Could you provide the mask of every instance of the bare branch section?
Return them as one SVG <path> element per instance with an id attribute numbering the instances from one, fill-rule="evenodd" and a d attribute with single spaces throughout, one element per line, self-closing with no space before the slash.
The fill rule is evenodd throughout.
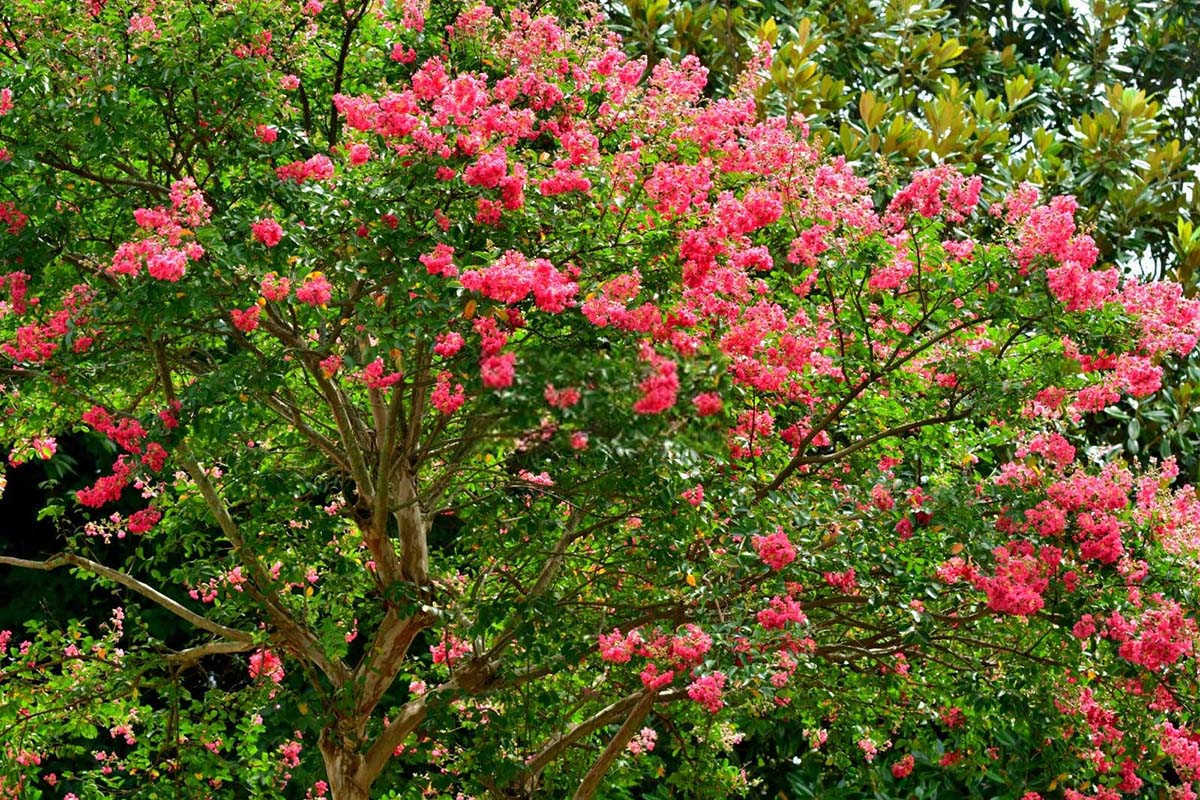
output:
<path id="1" fill-rule="evenodd" d="M 537 753 L 528 760 L 525 770 L 513 785 L 523 784 L 532 786 L 546 767 L 555 761 L 573 744 L 628 714 L 626 724 L 633 718 L 639 724 L 645 717 L 654 703 L 672 702 L 685 696 L 684 690 L 673 690 L 668 692 L 658 693 L 641 691 L 630 694 L 601 709 L 588 718 L 548 739 Z M 636 731 L 636 723 L 628 736 L 616 749 L 617 755 Z M 604 766 L 604 771 L 611 765 L 611 758 Z"/>
<path id="2" fill-rule="evenodd" d="M 393 683 L 403 664 L 413 639 L 434 620 L 431 614 L 420 613 L 404 618 L 393 608 L 388 610 L 369 651 L 354 672 L 354 679 L 358 696 L 357 706 L 359 714 L 370 715 Z"/>
<path id="3" fill-rule="evenodd" d="M 166 659 L 169 663 L 183 667 L 187 667 L 195 664 L 205 657 L 215 655 L 225 655 L 244 652 L 254 649 L 256 645 L 250 642 L 232 641 L 216 641 L 200 645 L 167 655 Z"/>
<path id="4" fill-rule="evenodd" d="M 198 628 L 236 642 L 253 643 L 253 634 L 222 625 L 194 612 L 147 584 L 129 575 L 92 560 L 70 553 L 59 553 L 43 561 L 29 560 L 12 557 L 0 556 L 0 564 L 45 571 L 49 571 L 66 566 L 73 566 L 109 579 L 147 598 Z"/>
<path id="5" fill-rule="evenodd" d="M 436 701 L 444 701 L 461 693 L 472 695 L 488 691 L 494 686 L 497 662 L 481 658 L 472 661 L 454 673 L 449 680 L 413 699 L 403 706 L 360 758 L 354 776 L 355 783 L 366 789 L 378 778 L 390 759 L 396 747 L 425 720 L 431 705 Z"/>
<path id="6" fill-rule="evenodd" d="M 178 458 L 199 489 L 202 496 L 226 536 L 233 545 L 239 560 L 249 568 L 253 579 L 250 588 L 253 594 L 264 606 L 273 623 L 299 654 L 316 666 L 337 686 L 343 686 L 350 679 L 350 671 L 339 659 L 330 659 L 313 633 L 290 614 L 277 597 L 268 594 L 270 579 L 258 558 L 249 551 L 243 538 L 226 505 L 212 485 L 203 469 L 190 455 L 184 456 L 182 447 Z"/>
<path id="7" fill-rule="evenodd" d="M 598 789 L 601 781 L 617 757 L 625 748 L 649 713 L 657 698 L 657 691 L 647 690 L 631 711 L 622 725 L 585 776 L 573 796 L 573 800 L 590 800 Z"/>

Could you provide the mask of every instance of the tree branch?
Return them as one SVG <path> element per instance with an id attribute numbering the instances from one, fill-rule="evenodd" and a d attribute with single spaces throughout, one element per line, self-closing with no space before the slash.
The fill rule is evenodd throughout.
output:
<path id="1" fill-rule="evenodd" d="M 254 649 L 256 645 L 251 642 L 216 641 L 171 653 L 165 659 L 170 663 L 185 667 L 192 666 L 203 658 L 211 655 L 230 654 L 244 652 Z"/>
<path id="2" fill-rule="evenodd" d="M 404 618 L 392 607 L 387 612 L 377 631 L 369 651 L 355 670 L 353 675 L 359 699 L 355 706 L 360 714 L 369 715 L 391 686 L 403 663 L 414 638 L 433 621 L 433 615 L 420 613 Z"/>
<path id="3" fill-rule="evenodd" d="M 638 728 L 649 713 L 657 697 L 657 691 L 646 690 L 625 721 L 583 779 L 573 796 L 573 800 L 591 800 L 601 781 L 615 760 L 635 734 Z"/>
<path id="4" fill-rule="evenodd" d="M 0 556 L 0 564 L 45 571 L 49 571 L 70 565 L 109 579 L 145 597 L 196 627 L 230 640 L 246 643 L 253 642 L 253 634 L 222 625 L 192 611 L 156 589 L 129 575 L 73 553 L 59 553 L 43 561 L 30 560 L 4 556 Z"/>
<path id="5" fill-rule="evenodd" d="M 216 491 L 204 470 L 189 448 L 187 442 L 183 440 L 176 449 L 174 457 L 192 479 L 220 528 L 233 547 L 236 557 L 249 570 L 252 581 L 247 585 L 251 596 L 261 603 L 273 623 L 295 649 L 296 653 L 318 667 L 335 686 L 342 687 L 350 677 L 350 670 L 338 659 L 330 659 L 314 634 L 292 616 L 276 596 L 271 593 L 272 580 L 258 557 L 248 547 L 225 502 Z M 164 344 L 155 341 L 152 345 L 166 400 L 172 405 L 177 401 Z"/>

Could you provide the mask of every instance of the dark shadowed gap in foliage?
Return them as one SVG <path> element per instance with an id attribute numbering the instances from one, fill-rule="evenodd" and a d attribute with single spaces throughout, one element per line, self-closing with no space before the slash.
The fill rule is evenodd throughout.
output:
<path id="1" fill-rule="evenodd" d="M 43 559 L 62 549 L 65 539 L 60 530 L 60 522 L 49 516 L 38 517 L 50 498 L 44 487 L 51 476 L 47 463 L 33 461 L 17 467 L 4 464 L 7 486 L 0 498 L 0 554 L 28 559 Z M 0 566 L 0 629 L 13 629 L 17 634 L 23 621 L 30 619 L 65 622 L 87 604 L 80 583 L 66 571 L 44 572 Z M 84 474 L 92 471 L 96 460 L 78 436 L 59 438 L 57 458 L 62 463 L 84 464 Z"/>
<path id="2" fill-rule="evenodd" d="M 123 502 L 97 513 L 70 502 L 63 504 L 62 498 L 91 483 L 99 476 L 108 473 L 114 457 L 110 443 L 89 434 L 76 434 L 57 438 L 57 451 L 49 462 L 34 461 L 18 466 L 4 465 L 8 485 L 0 499 L 0 554 L 40 561 L 68 548 L 114 568 L 124 569 L 136 545 L 135 537 L 104 542 L 75 536 L 89 519 L 110 515 L 114 510 L 126 513 L 143 507 L 134 490 L 127 490 Z M 131 593 L 115 588 L 101 591 L 73 576 L 67 567 L 49 571 L 30 570 L 0 566 L 0 629 L 14 629 L 14 640 L 19 641 L 22 622 L 34 619 L 52 628 L 64 626 L 71 618 L 98 622 L 107 619 L 115 606 L 137 606 L 142 620 L 169 646 L 183 646 L 190 633 L 173 615 Z M 175 587 L 159 587 L 178 600 L 188 602 Z M 47 506 L 53 499 L 60 504 L 51 514 Z"/>

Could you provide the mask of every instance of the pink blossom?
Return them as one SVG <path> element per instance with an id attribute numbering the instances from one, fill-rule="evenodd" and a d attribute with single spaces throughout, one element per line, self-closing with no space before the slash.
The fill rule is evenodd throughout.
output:
<path id="1" fill-rule="evenodd" d="M 602 659 L 612 663 L 628 663 L 634 653 L 643 643 L 642 637 L 635 629 L 623 635 L 618 629 L 614 629 L 610 634 L 599 634 L 599 652 Z"/>
<path id="2" fill-rule="evenodd" d="M 145 14 L 134 14 L 130 19 L 126 31 L 131 36 L 142 33 L 148 34 L 153 38 L 159 38 L 160 34 L 152 17 Z"/>
<path id="3" fill-rule="evenodd" d="M 544 390 L 543 395 L 547 403 L 552 407 L 564 409 L 572 407 L 580 401 L 581 397 L 581 393 L 577 388 L 569 387 L 559 390 L 552 384 L 547 384 Z"/>
<path id="4" fill-rule="evenodd" d="M 281 660 L 270 649 L 260 649 L 251 655 L 249 661 L 249 675 L 253 680 L 264 674 L 277 684 L 281 682 L 285 675 Z"/>
<path id="5" fill-rule="evenodd" d="M 264 298 L 270 301 L 282 301 L 287 297 L 291 289 L 291 283 L 288 278 L 278 276 L 275 272 L 270 272 L 265 275 L 261 281 L 260 286 L 260 290 Z"/>
<path id="6" fill-rule="evenodd" d="M 687 693 L 690 698 L 704 707 L 711 713 L 717 713 L 725 704 L 723 697 L 723 693 L 726 682 L 726 676 L 719 670 L 714 672 L 698 677 L 691 682 L 687 688 Z"/>
<path id="7" fill-rule="evenodd" d="M 468 641 L 460 639 L 452 634 L 446 633 L 440 642 L 429 647 L 434 664 L 444 663 L 452 667 L 464 657 L 471 652 L 471 647 Z"/>
<path id="8" fill-rule="evenodd" d="M 781 527 L 777 527 L 775 531 L 766 535 L 757 535 L 753 537 L 752 543 L 761 560 L 773 570 L 777 571 L 782 569 L 796 559 L 796 553 L 794 547 Z"/>
<path id="9" fill-rule="evenodd" d="M 343 359 L 338 354 L 332 354 L 319 362 L 322 373 L 326 378 L 331 378 L 339 372 L 343 364 Z"/>
<path id="10" fill-rule="evenodd" d="M 321 273 L 311 273 L 296 290 L 296 299 L 303 303 L 316 307 L 328 305 L 332 296 L 332 286 Z"/>
<path id="11" fill-rule="evenodd" d="M 137 534 L 142 534 L 148 532 L 158 523 L 163 514 L 157 508 L 152 507 L 140 510 L 130 515 L 127 527 L 130 533 Z"/>
<path id="12" fill-rule="evenodd" d="M 648 359 L 653 367 L 653 372 L 638 385 L 642 396 L 633 404 L 633 410 L 640 414 L 656 414 L 664 412 L 674 406 L 679 386 L 679 380 L 676 373 L 678 367 L 674 361 L 651 353 Z"/>
<path id="13" fill-rule="evenodd" d="M 274 247 L 282 240 L 283 230 L 279 223 L 273 219 L 265 218 L 253 223 L 251 227 L 255 239 L 261 243 L 268 247 Z"/>
<path id="14" fill-rule="evenodd" d="M 482 381 L 486 387 L 494 389 L 506 388 L 512 385 L 515 375 L 515 353 L 502 353 L 485 357 L 480 363 Z"/>
<path id="15" fill-rule="evenodd" d="M 250 332 L 254 330 L 259 326 L 261 307 L 257 305 L 253 305 L 244 310 L 233 309 L 229 312 L 234 325 L 239 330 L 245 332 Z"/>
<path id="16" fill-rule="evenodd" d="M 790 597 L 786 596 L 776 596 L 771 598 L 769 606 L 759 611 L 756 616 L 758 622 L 765 630 L 782 629 L 789 623 L 805 624 L 807 619 L 801 608 L 800 604 Z"/>
<path id="17" fill-rule="evenodd" d="M 456 332 L 451 331 L 438 335 L 433 349 L 436 354 L 445 358 L 449 358 L 453 356 L 460 350 L 464 343 L 464 339 L 462 335 Z"/>
<path id="18" fill-rule="evenodd" d="M 504 150 L 495 150 L 480 155 L 476 161 L 467 167 L 464 173 L 464 181 L 467 185 L 488 188 L 496 188 L 507 172 L 507 159 Z"/>
<path id="19" fill-rule="evenodd" d="M 853 594 L 857 593 L 857 583 L 856 572 L 854 568 L 850 568 L 842 572 L 828 571 L 823 573 L 823 578 L 828 585 L 846 594 Z"/>
<path id="20" fill-rule="evenodd" d="M 719 413 L 722 410 L 723 404 L 720 394 L 713 392 L 699 394 L 692 398 L 692 402 L 696 409 L 699 416 L 708 416 Z"/>
<path id="21" fill-rule="evenodd" d="M 384 389 L 389 388 L 403 380 L 403 373 L 397 372 L 385 373 L 385 366 L 381 357 L 376 357 L 373 361 L 364 366 L 359 375 L 360 380 L 371 389 Z"/>
<path id="22" fill-rule="evenodd" d="M 636 756 L 653 751 L 657 741 L 657 733 L 651 728 L 647 727 L 643 727 L 628 743 L 626 748 L 632 755 Z"/>
<path id="23" fill-rule="evenodd" d="M 431 253 L 422 254 L 417 258 L 426 268 L 427 272 L 431 275 L 440 275 L 447 278 L 458 276 L 458 269 L 453 262 L 454 247 L 439 242 Z"/>

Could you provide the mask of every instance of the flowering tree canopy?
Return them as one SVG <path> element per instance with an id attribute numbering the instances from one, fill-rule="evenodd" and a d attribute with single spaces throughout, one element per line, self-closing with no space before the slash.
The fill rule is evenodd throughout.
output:
<path id="1" fill-rule="evenodd" d="M 1200 775 L 1200 731 L 1192 731 L 1200 502 L 1168 463 L 1126 464 L 1086 444 L 1088 419 L 1120 399 L 1159 391 L 1163 361 L 1189 354 L 1200 336 L 1200 307 L 1173 284 L 1124 281 L 1075 222 L 1071 197 L 1042 198 L 1032 185 L 992 198 L 980 180 L 940 166 L 891 185 L 824 153 L 801 120 L 767 117 L 755 102 L 761 62 L 725 98 L 704 99 L 705 72 L 693 58 L 645 69 L 595 20 L 573 26 L 518 11 L 368 2 L 86 4 L 22 0 L 4 26 L 0 81 L 3 434 L 11 464 L 54 459 L 65 435 L 104 443 L 103 472 L 63 483 L 49 508 L 63 535 L 39 558 L 0 556 L 5 569 L 65 570 L 118 602 L 108 617 L 0 632 L 0 791 L 12 797 L 581 797 L 664 783 L 699 796 L 729 797 L 755 778 L 736 764 L 736 741 L 765 720 L 784 720 L 839 769 L 904 782 L 916 770 L 992 769 L 1012 791 L 1110 799 L 1160 785 L 1189 798 Z M 1042 784 L 1014 752 L 1014 736 L 1037 743 L 1053 777 Z"/>

